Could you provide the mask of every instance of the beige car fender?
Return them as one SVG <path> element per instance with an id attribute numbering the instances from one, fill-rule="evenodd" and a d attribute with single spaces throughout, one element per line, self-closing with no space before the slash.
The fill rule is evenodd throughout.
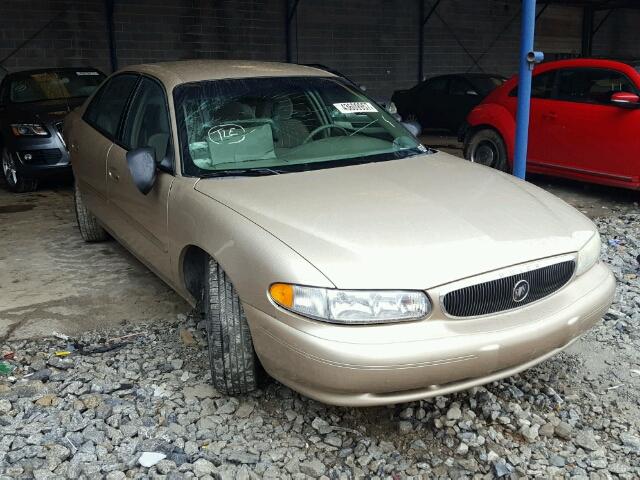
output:
<path id="1" fill-rule="evenodd" d="M 204 253 L 210 256 L 220 264 L 232 282 L 242 301 L 268 314 L 276 314 L 276 307 L 268 298 L 268 288 L 274 281 L 331 288 L 336 288 L 320 271 L 290 247 L 255 223 L 218 201 L 193 189 L 198 180 L 179 176 L 172 186 L 168 206 L 169 253 L 171 257 L 172 280 L 174 289 L 193 305 L 198 301 L 197 297 L 204 274 Z M 204 181 L 234 181 L 226 179 Z"/>

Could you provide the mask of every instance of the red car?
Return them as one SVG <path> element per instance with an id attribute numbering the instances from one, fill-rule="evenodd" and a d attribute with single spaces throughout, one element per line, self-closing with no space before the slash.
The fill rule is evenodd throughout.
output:
<path id="1" fill-rule="evenodd" d="M 589 59 L 573 59 L 545 63 L 535 68 L 533 77 L 527 171 L 631 189 L 640 190 L 640 65 L 609 60 Z M 466 159 L 506 171 L 512 166 L 514 151 L 518 80 L 516 76 L 495 90 L 470 113 L 460 135 L 464 142 L 464 154 Z"/>

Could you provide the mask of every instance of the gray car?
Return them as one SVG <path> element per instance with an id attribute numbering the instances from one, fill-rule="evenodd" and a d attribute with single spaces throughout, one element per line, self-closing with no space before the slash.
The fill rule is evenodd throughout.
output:
<path id="1" fill-rule="evenodd" d="M 105 78 L 104 73 L 92 68 L 66 68 L 25 71 L 10 73 L 5 76 L 0 84 L 0 151 L 3 174 L 8 188 L 16 193 L 36 190 L 39 179 L 52 175 L 71 174 L 69 155 L 61 136 L 64 117 L 73 109 L 82 104 L 94 91 Z"/>

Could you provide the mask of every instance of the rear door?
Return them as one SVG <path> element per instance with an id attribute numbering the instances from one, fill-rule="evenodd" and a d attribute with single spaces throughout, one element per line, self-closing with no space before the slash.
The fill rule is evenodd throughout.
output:
<path id="1" fill-rule="evenodd" d="M 107 180 L 109 204 L 117 224 L 116 230 L 119 238 L 135 254 L 162 277 L 166 279 L 170 277 L 170 264 L 168 252 L 168 237 L 167 222 L 169 193 L 174 180 L 173 161 L 173 152 L 169 110 L 164 87 L 156 80 L 146 76 L 141 79 L 124 119 L 123 128 L 118 140 L 111 149 L 107 158 Z M 155 183 L 151 191 L 145 195 L 140 192 L 134 183 L 129 170 L 126 157 L 127 152 L 141 147 L 152 147 L 155 153 L 158 169 Z"/>
<path id="2" fill-rule="evenodd" d="M 88 106 L 83 116 L 83 124 L 81 129 L 75 130 L 69 146 L 74 174 L 79 186 L 84 202 L 91 212 L 108 225 L 109 215 L 107 204 L 106 161 L 107 155 L 113 144 L 113 140 L 117 134 L 123 112 L 137 81 L 137 75 L 131 74 L 123 74 L 115 76 L 108 80 L 94 96 Z"/>
<path id="3" fill-rule="evenodd" d="M 640 110 L 633 108 L 624 108 L 611 103 L 611 95 L 616 92 L 640 93 L 634 84 L 623 72 L 606 68 L 569 68 L 559 70 L 554 97 L 556 103 L 553 134 L 554 163 L 563 169 L 576 174 L 588 174 L 619 181 L 631 181 L 631 177 L 637 174 L 637 164 L 640 151 Z"/>

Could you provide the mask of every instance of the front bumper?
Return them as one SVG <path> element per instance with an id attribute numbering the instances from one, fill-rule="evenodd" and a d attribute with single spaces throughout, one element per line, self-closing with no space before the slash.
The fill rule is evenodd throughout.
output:
<path id="1" fill-rule="evenodd" d="M 256 351 L 265 369 L 276 379 L 305 395 L 328 404 L 351 406 L 369 406 L 407 402 L 462 390 L 509 376 L 528 368 L 561 351 L 600 320 L 609 307 L 615 291 L 615 280 L 608 268 L 600 263 L 546 299 L 517 310 L 474 319 L 461 320 L 445 319 L 437 304 L 431 317 L 423 321 L 392 325 L 352 326 L 331 325 L 313 321 L 280 310 L 276 319 L 246 304 L 244 309 L 250 325 Z M 431 298 L 439 298 L 435 289 L 429 292 Z"/>
<path id="2" fill-rule="evenodd" d="M 62 140 L 58 134 L 54 132 L 48 137 L 29 137 L 14 139 L 7 143 L 6 147 L 9 153 L 16 161 L 16 166 L 20 175 L 30 178 L 40 178 L 62 174 L 71 173 L 70 156 Z"/>

